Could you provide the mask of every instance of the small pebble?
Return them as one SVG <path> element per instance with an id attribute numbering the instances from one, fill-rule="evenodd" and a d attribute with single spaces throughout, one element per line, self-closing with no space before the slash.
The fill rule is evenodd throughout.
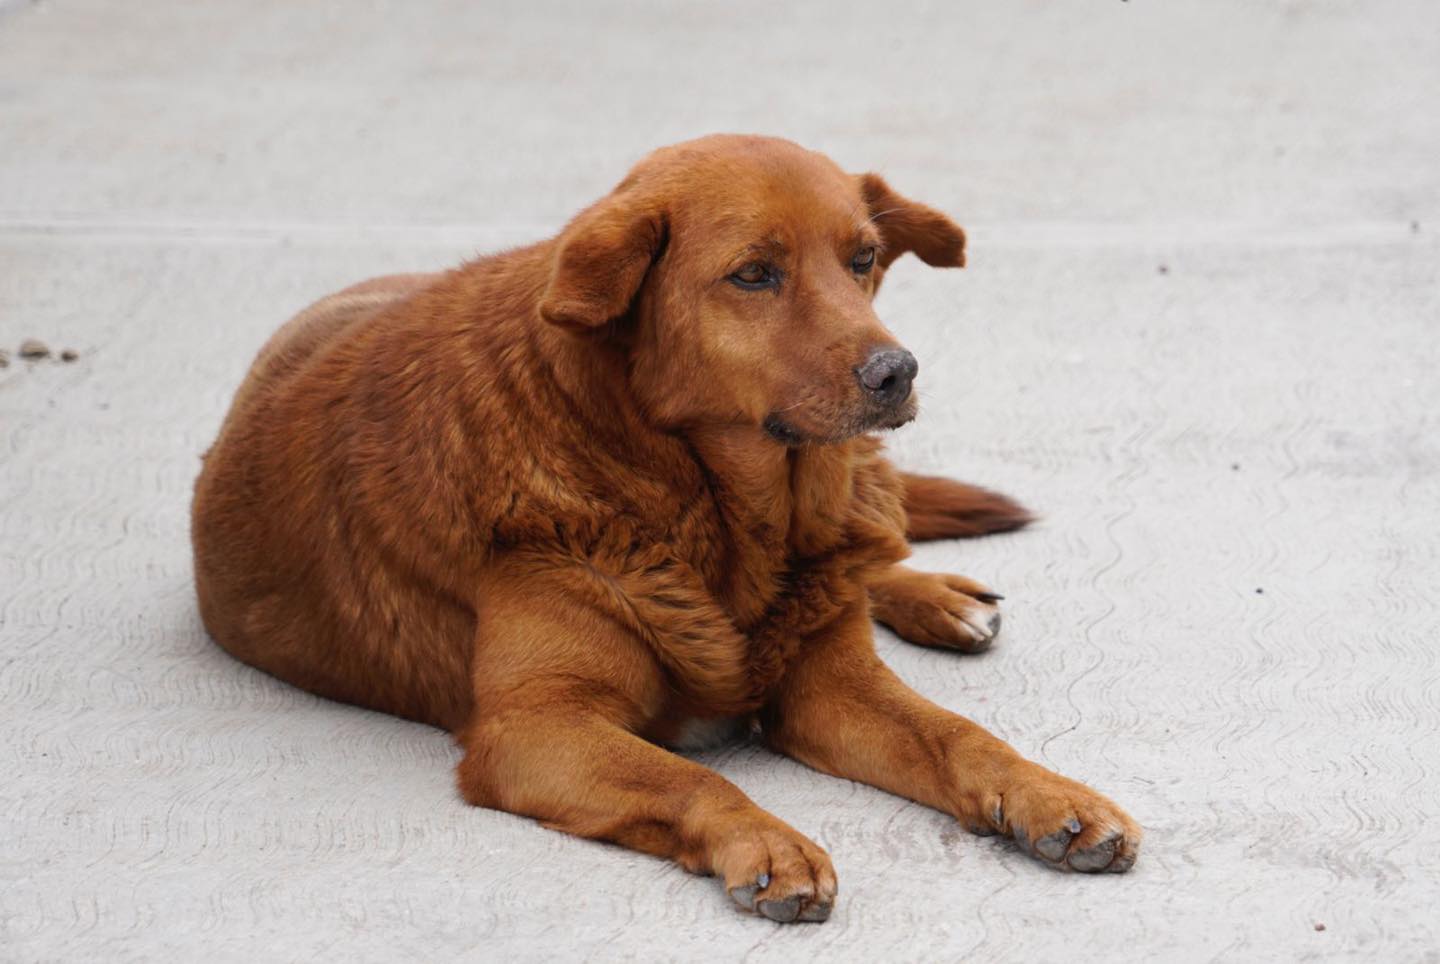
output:
<path id="1" fill-rule="evenodd" d="M 1168 265 L 1161 263 L 1157 269 L 1159 274 L 1164 275 L 1168 274 L 1169 270 Z"/>
<path id="2" fill-rule="evenodd" d="M 1231 463 L 1231 471 L 1240 471 L 1240 463 Z"/>
<path id="3" fill-rule="evenodd" d="M 36 339 L 28 339 L 21 343 L 19 350 L 20 357 L 27 359 L 40 359 L 50 356 L 50 348 L 42 342 Z"/>
<path id="4" fill-rule="evenodd" d="M 64 362 L 73 362 L 77 360 L 80 354 L 74 349 L 66 348 L 60 352 L 60 359 Z"/>
<path id="5" fill-rule="evenodd" d="M 1257 594 L 1263 594 L 1264 592 L 1263 588 L 1258 588 L 1258 586 L 1255 590 L 1256 595 Z"/>
<path id="6" fill-rule="evenodd" d="M 1314 924 L 1314 930 L 1317 932 L 1322 932 L 1326 930 L 1326 924 L 1318 922 Z"/>

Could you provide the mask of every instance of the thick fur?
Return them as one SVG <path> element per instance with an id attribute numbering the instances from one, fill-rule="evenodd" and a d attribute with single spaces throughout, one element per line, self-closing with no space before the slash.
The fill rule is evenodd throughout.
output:
<path id="1" fill-rule="evenodd" d="M 957 483 L 896 473 L 871 432 L 912 418 L 913 400 L 881 406 L 854 376 L 870 352 L 899 348 L 870 308 L 886 266 L 908 250 L 941 267 L 963 264 L 965 234 L 941 213 L 901 197 L 876 175 L 848 176 L 823 157 L 778 139 L 720 136 L 657 151 L 553 240 L 472 262 L 446 274 L 381 277 L 323 299 L 280 329 L 256 358 L 197 480 L 192 526 L 199 603 L 209 633 L 235 657 L 313 692 L 447 728 L 465 748 L 458 779 L 465 799 L 675 859 L 692 870 L 720 875 L 741 904 L 775 920 L 823 920 L 833 903 L 836 881 L 825 852 L 714 774 L 662 748 L 757 725 L 773 747 L 824 770 L 888 788 L 950 812 L 975 832 L 1012 832 L 1032 853 L 1074 870 L 1126 869 L 1138 852 L 1139 828 L 1106 798 L 1022 759 L 995 737 L 907 691 L 873 655 L 871 613 L 923 644 L 975 650 L 987 646 L 999 622 L 993 594 L 971 581 L 897 567 L 912 539 L 972 535 L 1022 526 L 1029 516 L 1009 499 Z M 778 281 L 753 291 L 733 281 L 741 267 L 764 259 Z"/>
<path id="2" fill-rule="evenodd" d="M 906 515 L 906 533 L 911 542 L 971 537 L 1019 529 L 1033 521 L 1033 516 L 1024 508 L 1006 496 L 978 487 L 945 478 L 902 473 L 903 499 Z"/>

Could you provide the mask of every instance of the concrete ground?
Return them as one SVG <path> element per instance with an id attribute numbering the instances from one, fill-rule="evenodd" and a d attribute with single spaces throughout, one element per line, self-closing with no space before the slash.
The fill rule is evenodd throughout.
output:
<path id="1" fill-rule="evenodd" d="M 1440 960 L 1440 90 L 1440 6 L 1429 0 L 1098 0 L 1082 3 L 574 3 L 0 0 L 0 349 L 0 624 L 0 960 L 601 960 Z M 1031 532 L 920 549 L 920 564 L 974 574 L 1007 594 L 1007 627 L 998 649 L 975 659 L 916 649 L 880 633 L 885 658 L 921 691 L 988 724 L 1026 752 L 1117 797 L 1148 827 L 1145 852 L 1132 874 L 1091 879 L 1051 872 L 929 810 L 741 746 L 700 757 L 832 852 L 843 886 L 830 923 L 786 928 L 737 913 L 716 883 L 657 861 L 461 804 L 451 783 L 456 751 L 444 733 L 309 697 L 230 661 L 202 633 L 191 588 L 187 512 L 192 480 L 237 382 L 266 334 L 308 300 L 373 273 L 444 266 L 477 252 L 543 236 L 606 189 L 648 148 L 713 129 L 788 135 L 954 214 L 973 231 L 967 272 L 897 267 L 879 305 L 922 362 L 923 417 L 892 440 L 897 460 L 1012 491 L 1045 515 Z M 26 337 L 79 352 L 74 362 L 17 358 Z"/>

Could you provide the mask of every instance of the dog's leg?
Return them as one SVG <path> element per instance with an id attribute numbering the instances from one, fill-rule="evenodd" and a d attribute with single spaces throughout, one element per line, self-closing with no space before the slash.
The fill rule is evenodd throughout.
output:
<path id="1" fill-rule="evenodd" d="M 875 655 L 868 618 L 862 609 L 848 614 L 821 637 L 809 640 L 762 716 L 766 737 L 775 749 L 830 774 L 865 782 L 947 812 L 976 834 L 1010 834 L 1029 853 L 1055 865 L 1088 872 L 1128 870 L 1138 854 L 1142 831 L 1122 809 L 1101 794 L 1030 761 L 976 724 L 931 703 L 906 687 Z"/>
<path id="2" fill-rule="evenodd" d="M 893 565 L 871 579 L 869 587 L 873 618 L 889 627 L 898 635 L 912 643 L 973 653 L 987 650 L 1000 630 L 1001 616 L 995 604 L 1002 598 L 977 582 L 961 576 L 919 572 L 900 565 Z"/>
<path id="3" fill-rule="evenodd" d="M 457 769 L 460 791 L 470 803 L 538 818 L 545 826 L 675 860 L 690 871 L 718 875 L 735 902 L 774 921 L 821 921 L 828 917 L 838 886 L 826 851 L 756 804 L 720 775 L 641 738 L 646 726 L 669 696 L 664 678 L 642 642 L 604 616 L 541 586 L 529 586 L 522 592 L 487 592 L 475 657 L 476 704 L 472 721 L 456 734 L 465 754 Z"/>
<path id="4" fill-rule="evenodd" d="M 1031 513 L 1009 497 L 978 487 L 949 479 L 899 472 L 904 488 L 904 506 L 907 514 L 906 535 L 912 541 L 921 541 L 979 536 L 1022 528 L 1034 519 Z"/>

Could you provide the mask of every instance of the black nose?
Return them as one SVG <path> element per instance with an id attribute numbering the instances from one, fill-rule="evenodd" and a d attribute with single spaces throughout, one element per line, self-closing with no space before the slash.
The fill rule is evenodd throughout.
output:
<path id="1" fill-rule="evenodd" d="M 864 364 L 856 370 L 857 377 L 863 389 L 873 398 L 886 404 L 894 405 L 903 402 L 910 394 L 912 383 L 918 371 L 918 363 L 911 353 L 902 349 L 882 349 L 874 352 Z"/>

